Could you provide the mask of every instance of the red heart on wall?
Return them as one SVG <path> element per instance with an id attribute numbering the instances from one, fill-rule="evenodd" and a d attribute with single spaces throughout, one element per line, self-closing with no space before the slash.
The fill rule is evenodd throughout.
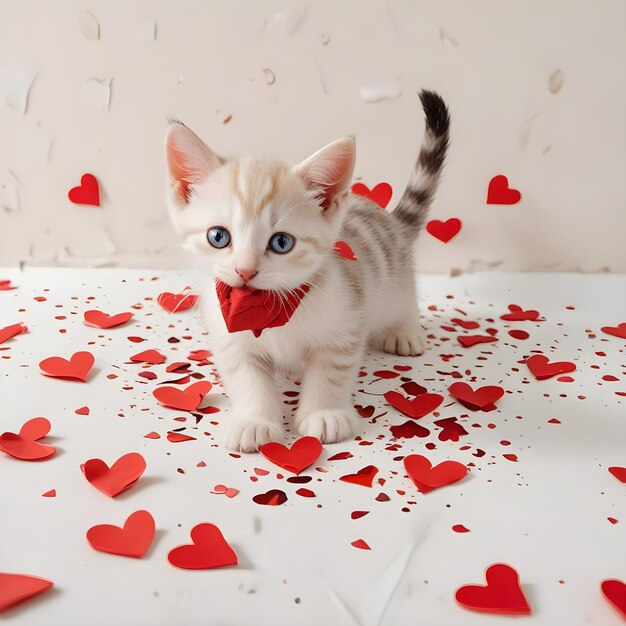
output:
<path id="1" fill-rule="evenodd" d="M 68 194 L 68 197 L 70 201 L 76 204 L 95 206 L 100 206 L 99 186 L 96 178 L 92 174 L 86 173 L 81 178 L 81 184 L 78 186 L 71 189 Z"/>
<path id="2" fill-rule="evenodd" d="M 381 182 L 372 189 L 370 190 L 367 186 L 362 183 L 357 183 L 353 184 L 351 190 L 354 194 L 370 199 L 383 209 L 387 207 L 392 197 L 393 193 L 392 186 L 385 182 Z"/>
<path id="3" fill-rule="evenodd" d="M 192 544 L 183 545 L 173 548 L 168 555 L 168 561 L 173 565 L 182 569 L 201 570 L 233 565 L 237 565 L 238 561 L 237 556 L 231 546 L 227 543 L 218 527 L 209 523 L 202 523 L 194 527 L 191 531 Z"/>
<path id="4" fill-rule="evenodd" d="M 431 220 L 426 225 L 426 230 L 433 236 L 444 243 L 447 243 L 453 239 L 460 231 L 462 227 L 462 222 L 457 218 L 451 218 L 444 222 L 437 220 Z"/>
<path id="5" fill-rule="evenodd" d="M 98 310 L 89 310 L 84 313 L 84 324 L 90 326 L 102 329 L 107 329 L 122 325 L 129 321 L 133 316 L 133 314 L 129 312 L 120 313 L 112 316 Z"/>
<path id="6" fill-rule="evenodd" d="M 521 193 L 517 190 L 509 187 L 509 185 L 507 177 L 503 175 L 498 175 L 491 179 L 488 187 L 487 204 L 491 204 L 510 205 L 518 203 L 521 199 Z"/>
<path id="7" fill-rule="evenodd" d="M 621 615 L 626 620 L 626 585 L 623 581 L 616 579 L 608 579 L 601 582 L 601 590 L 604 596 Z"/>
<path id="8" fill-rule="evenodd" d="M 0 573 L 0 612 L 28 599 L 46 591 L 52 587 L 54 583 L 52 581 L 29 575 L 9 573 Z"/>
<path id="9" fill-rule="evenodd" d="M 461 463 L 454 461 L 445 461 L 433 467 L 431 463 L 426 457 L 419 455 L 410 455 L 404 458 L 404 466 L 410 478 L 421 493 L 427 493 L 432 490 L 440 487 L 455 483 L 465 477 L 469 471 L 467 467 Z"/>
<path id="10" fill-rule="evenodd" d="M 108 496 L 113 497 L 133 486 L 138 480 L 144 472 L 146 468 L 146 464 L 145 460 L 141 454 L 134 452 L 122 456 L 109 468 L 107 464 L 100 459 L 91 459 L 85 462 L 82 469 L 86 479 L 97 489 Z"/>
<path id="11" fill-rule="evenodd" d="M 438 408 L 443 401 L 443 396 L 436 394 L 424 393 L 409 399 L 397 392 L 393 391 L 389 391 L 384 394 L 385 399 L 394 407 L 406 415 L 414 419 L 419 419 Z"/>
<path id="12" fill-rule="evenodd" d="M 322 445 L 318 439 L 314 437 L 307 436 L 299 439 L 289 448 L 282 444 L 274 442 L 264 444 L 259 448 L 260 453 L 273 463 L 293 473 L 298 474 L 303 470 L 313 464 L 319 457 L 323 450 Z"/>
<path id="13" fill-rule="evenodd" d="M 155 532 L 155 521 L 151 514 L 143 509 L 130 514 L 122 528 L 112 525 L 98 525 L 90 528 L 86 535 L 88 541 L 95 550 L 128 557 L 141 558 L 147 551 L 152 543 Z"/>
<path id="14" fill-rule="evenodd" d="M 39 366 L 42 374 L 51 377 L 86 382 L 87 377 L 94 363 L 94 358 L 92 354 L 85 351 L 74 353 L 69 361 L 60 357 L 50 357 L 40 362 Z"/>
<path id="15" fill-rule="evenodd" d="M 569 362 L 549 362 L 548 358 L 542 354 L 537 354 L 530 357 L 525 362 L 535 377 L 539 380 L 547 379 L 559 374 L 572 372 L 576 370 L 576 364 Z"/>

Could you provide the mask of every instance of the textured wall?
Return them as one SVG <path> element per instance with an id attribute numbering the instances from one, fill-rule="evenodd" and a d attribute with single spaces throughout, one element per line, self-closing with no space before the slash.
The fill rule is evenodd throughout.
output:
<path id="1" fill-rule="evenodd" d="M 271 153 L 295 162 L 337 136 L 355 133 L 358 139 L 357 175 L 368 185 L 389 180 L 398 199 L 413 163 L 423 127 L 415 93 L 421 86 L 439 90 L 451 104 L 453 142 L 445 177 L 431 216 L 436 219 L 460 218 L 464 225 L 459 235 L 446 245 L 425 232 L 420 241 L 420 266 L 430 271 L 496 268 L 517 270 L 568 269 L 625 271 L 626 197 L 623 172 L 626 154 L 626 91 L 624 79 L 626 4 L 621 0 L 498 1 L 320 0 L 315 2 L 154 0 L 150 1 L 0 0 L 0 264 L 119 265 L 172 265 L 181 257 L 165 212 L 162 143 L 168 115 L 181 118 L 222 154 Z M 74 206 L 66 194 L 89 171 L 101 181 L 101 207 Z M 486 205 L 487 182 L 498 173 L 524 194 L 521 202 L 510 206 Z"/>

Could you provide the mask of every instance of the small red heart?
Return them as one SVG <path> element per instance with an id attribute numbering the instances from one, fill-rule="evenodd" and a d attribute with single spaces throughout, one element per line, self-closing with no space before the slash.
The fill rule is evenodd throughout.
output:
<path id="1" fill-rule="evenodd" d="M 130 357 L 131 362 L 141 362 L 148 363 L 156 365 L 161 364 L 165 361 L 165 356 L 158 351 L 154 349 L 150 349 L 137 354 Z"/>
<path id="2" fill-rule="evenodd" d="M 491 179 L 488 187 L 487 204 L 511 205 L 518 203 L 521 199 L 521 193 L 517 190 L 509 187 L 509 185 L 507 177 L 503 175 L 498 175 Z"/>
<path id="3" fill-rule="evenodd" d="M 81 469 L 82 469 L 86 479 L 97 489 L 108 496 L 113 497 L 133 486 L 143 474 L 146 468 L 146 462 L 142 455 L 136 452 L 132 452 L 122 456 L 109 468 L 105 462 L 100 459 L 91 459 L 85 462 Z"/>
<path id="4" fill-rule="evenodd" d="M 601 331 L 607 334 L 621 338 L 626 340 L 626 322 L 622 322 L 617 327 L 613 327 L 607 326 L 601 328 Z M 1 339 L 0 343 L 2 343 Z"/>
<path id="5" fill-rule="evenodd" d="M 21 428 L 19 434 L 8 432 L 3 433 L 0 437 L 0 449 L 11 456 L 18 459 L 32 461 L 45 459 L 55 454 L 56 448 L 50 445 L 38 443 L 37 440 L 43 438 L 49 433 L 51 426 L 50 422 L 46 418 L 40 417 L 36 417 L 26 422 Z"/>
<path id="6" fill-rule="evenodd" d="M 626 483 L 626 467 L 613 466 L 608 468 L 608 471 L 617 479 L 622 483 Z"/>
<path id="7" fill-rule="evenodd" d="M 431 463 L 426 457 L 419 455 L 410 455 L 404 458 L 404 466 L 411 479 L 421 493 L 427 493 L 432 490 L 440 487 L 455 483 L 465 477 L 469 471 L 467 467 L 461 463 L 454 461 L 445 461 L 433 467 Z"/>
<path id="8" fill-rule="evenodd" d="M 385 399 L 394 407 L 406 415 L 414 419 L 419 419 L 438 408 L 444 399 L 442 395 L 426 393 L 418 395 L 411 399 L 405 397 L 400 393 L 393 391 L 389 391 L 384 394 Z"/>
<path id="9" fill-rule="evenodd" d="M 539 380 L 547 379 L 559 374 L 571 372 L 576 370 L 576 364 L 569 362 L 549 362 L 548 358 L 542 354 L 537 354 L 530 357 L 525 362 L 535 377 Z"/>
<path id="10" fill-rule="evenodd" d="M 495 402 L 501 398 L 504 394 L 504 390 L 498 386 L 484 386 L 477 389 L 473 390 L 470 385 L 464 382 L 456 382 L 448 387 L 448 392 L 465 406 L 472 410 L 492 410 L 495 406 Z"/>
<path id="11" fill-rule="evenodd" d="M 459 343 L 464 347 L 472 347 L 472 346 L 484 343 L 490 343 L 498 341 L 497 337 L 493 337 L 488 335 L 459 335 L 458 338 Z"/>
<path id="12" fill-rule="evenodd" d="M 277 489 L 272 489 L 267 492 L 255 495 L 252 499 L 256 504 L 270 506 L 278 506 L 284 504 L 288 500 L 287 496 L 284 491 Z"/>
<path id="13" fill-rule="evenodd" d="M 367 550 L 371 550 L 370 546 L 364 540 L 360 539 L 359 539 L 352 542 L 351 543 L 352 546 L 359 549 Z"/>
<path id="14" fill-rule="evenodd" d="M 503 314 L 500 318 L 504 320 L 513 321 L 532 321 L 537 320 L 540 314 L 538 310 L 523 310 L 520 306 L 513 304 L 508 306 L 510 313 L 506 314 Z"/>
<path id="15" fill-rule="evenodd" d="M 462 227 L 462 222 L 457 218 L 451 218 L 444 222 L 437 220 L 431 220 L 426 225 L 426 229 L 431 235 L 444 243 L 450 242 L 460 231 Z"/>
<path id="16" fill-rule="evenodd" d="M 458 603 L 471 610 L 489 613 L 512 615 L 530 615 L 532 611 L 521 588 L 517 571 L 509 565 L 502 563 L 497 563 L 488 567 L 485 573 L 487 585 L 468 585 L 460 587 L 455 593 L 455 597 Z"/>
<path id="17" fill-rule="evenodd" d="M 133 316 L 133 314 L 129 312 L 120 313 L 112 316 L 97 310 L 89 310 L 84 313 L 84 324 L 88 326 L 104 329 L 120 326 L 128 322 Z"/>
<path id="18" fill-rule="evenodd" d="M 219 528 L 211 523 L 202 523 L 194 527 L 190 534 L 193 543 L 179 546 L 172 549 L 168 555 L 168 560 L 172 565 L 184 569 L 201 570 L 234 565 L 238 563 L 237 555 L 224 538 Z"/>
<path id="19" fill-rule="evenodd" d="M 167 386 L 159 387 L 153 391 L 153 396 L 164 406 L 179 410 L 192 411 L 197 409 L 203 401 L 204 397 L 212 389 L 212 384 L 208 381 L 199 381 L 182 390 Z"/>
<path id="20" fill-rule="evenodd" d="M 158 295 L 157 302 L 166 310 L 171 313 L 184 311 L 192 307 L 197 303 L 199 296 L 190 293 L 190 289 L 188 286 L 186 290 L 179 294 L 175 294 L 168 292 L 164 292 Z"/>
<path id="21" fill-rule="evenodd" d="M 351 247 L 344 241 L 336 241 L 334 248 L 335 253 L 344 258 L 350 261 L 356 261 L 357 259 Z"/>
<path id="22" fill-rule="evenodd" d="M 422 438 L 426 437 L 431 433 L 428 429 L 420 425 L 414 421 L 409 420 L 400 425 L 395 425 L 390 427 L 391 434 L 395 438 L 404 438 L 409 439 L 414 437 L 418 437 Z"/>
<path id="23" fill-rule="evenodd" d="M 78 186 L 71 189 L 68 194 L 69 200 L 75 204 L 95 206 L 100 206 L 99 186 L 96 178 L 92 174 L 86 173 L 81 178 L 81 184 Z"/>
<path id="24" fill-rule="evenodd" d="M 51 377 L 86 382 L 87 377 L 95 361 L 92 354 L 84 351 L 74 353 L 69 361 L 60 357 L 52 357 L 42 360 L 39 365 L 42 374 Z"/>
<path id="25" fill-rule="evenodd" d="M 367 186 L 358 182 L 353 184 L 351 190 L 355 194 L 370 199 L 383 209 L 387 207 L 392 197 L 393 193 L 392 186 L 385 182 L 378 183 L 371 191 Z"/>
<path id="26" fill-rule="evenodd" d="M 259 450 L 261 454 L 271 462 L 288 471 L 298 474 L 317 460 L 321 454 L 323 449 L 322 445 L 318 439 L 314 437 L 307 436 L 299 439 L 289 448 L 282 444 L 274 442 L 267 443 L 261 446 Z"/>
<path id="27" fill-rule="evenodd" d="M 624 619 L 626 620 L 626 583 L 617 579 L 608 579 L 601 582 L 601 590 L 604 596 Z"/>
<path id="28" fill-rule="evenodd" d="M 338 479 L 342 481 L 366 487 L 371 487 L 374 479 L 379 470 L 374 465 L 370 465 L 363 468 L 356 473 L 343 476 Z"/>
<path id="29" fill-rule="evenodd" d="M 153 517 L 148 511 L 140 510 L 131 514 L 127 519 L 122 528 L 108 524 L 93 526 L 87 532 L 86 537 L 92 548 L 99 551 L 128 557 L 141 558 L 147 551 L 152 543 L 155 533 L 155 522 Z"/>
<path id="30" fill-rule="evenodd" d="M 10 325 L 0 329 L 0 344 L 17 335 L 28 332 L 28 327 L 24 324 L 19 323 Z"/>
<path id="31" fill-rule="evenodd" d="M 5 291 L 12 290 L 18 288 L 14 285 L 11 285 L 11 280 L 4 279 L 0 279 L 0 291 Z"/>
<path id="32" fill-rule="evenodd" d="M 29 575 L 9 573 L 0 573 L 0 612 L 42 593 L 53 587 L 54 582 L 38 577 Z"/>

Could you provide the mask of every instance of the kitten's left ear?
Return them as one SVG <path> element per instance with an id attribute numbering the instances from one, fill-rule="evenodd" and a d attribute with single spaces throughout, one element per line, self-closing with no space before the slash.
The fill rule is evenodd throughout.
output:
<path id="1" fill-rule="evenodd" d="M 355 164 L 356 154 L 356 145 L 354 137 L 345 137 L 329 144 L 315 153 L 304 161 L 294 167 L 294 171 L 303 179 L 308 189 L 319 191 L 320 205 L 327 213 L 338 204 L 333 200 L 338 200 L 349 189 Z"/>

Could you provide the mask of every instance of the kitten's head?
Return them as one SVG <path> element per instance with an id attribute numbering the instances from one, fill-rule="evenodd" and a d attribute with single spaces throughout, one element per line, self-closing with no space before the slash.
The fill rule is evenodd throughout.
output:
<path id="1" fill-rule="evenodd" d="M 350 185 L 355 159 L 355 141 L 350 137 L 340 139 L 323 148 L 293 168 L 272 159 L 246 158 L 227 160 L 219 156 L 183 124 L 175 122 L 170 125 L 166 137 L 166 150 L 169 173 L 168 200 L 172 222 L 185 241 L 187 247 L 207 260 L 207 271 L 227 284 L 236 287 L 246 284 L 253 289 L 293 289 L 310 280 L 333 249 L 343 219 L 345 200 Z"/>

